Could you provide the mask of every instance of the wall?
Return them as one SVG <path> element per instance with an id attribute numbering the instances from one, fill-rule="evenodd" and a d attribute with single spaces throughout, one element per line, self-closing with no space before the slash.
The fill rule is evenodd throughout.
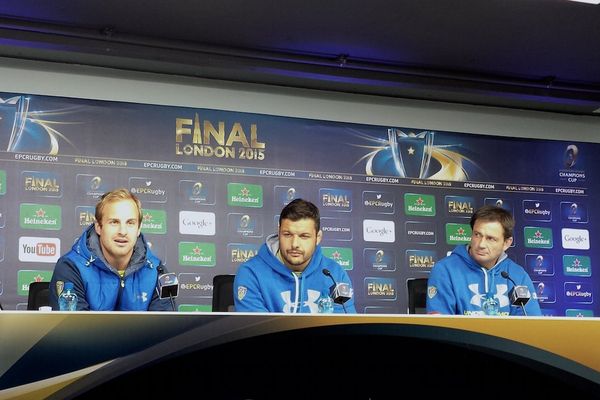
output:
<path id="1" fill-rule="evenodd" d="M 122 71 L 73 65 L 67 65 L 0 58 L 0 91 L 49 95 L 216 109 L 378 125 L 401 126 L 435 130 L 447 130 L 472 133 L 531 138 L 600 142 L 600 118 L 518 110 L 450 104 L 446 103 L 356 95 L 276 87 Z"/>

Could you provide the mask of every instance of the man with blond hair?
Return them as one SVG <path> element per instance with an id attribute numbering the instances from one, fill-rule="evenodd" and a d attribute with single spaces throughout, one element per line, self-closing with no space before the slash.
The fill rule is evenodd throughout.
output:
<path id="1" fill-rule="evenodd" d="M 120 188 L 104 194 L 96 205 L 95 214 L 96 221 L 87 228 L 69 251 L 57 261 L 50 284 L 50 304 L 54 310 L 58 310 L 58 298 L 66 282 L 72 282 L 78 298 L 77 310 L 112 311 L 172 311 L 175 305 L 168 299 L 160 299 L 157 287 L 159 274 L 165 273 L 166 269 L 159 258 L 152 253 L 141 232 L 142 212 L 140 200 L 126 188 Z"/>

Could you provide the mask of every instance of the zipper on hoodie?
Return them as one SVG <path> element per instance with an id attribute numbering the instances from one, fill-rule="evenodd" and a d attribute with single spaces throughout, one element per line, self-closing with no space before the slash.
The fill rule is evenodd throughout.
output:
<path id="1" fill-rule="evenodd" d="M 121 278 L 119 274 L 119 288 L 115 306 L 115 309 L 113 310 L 118 310 L 120 305 L 120 300 L 122 295 L 123 289 L 124 291 L 125 283 L 124 278 Z"/>

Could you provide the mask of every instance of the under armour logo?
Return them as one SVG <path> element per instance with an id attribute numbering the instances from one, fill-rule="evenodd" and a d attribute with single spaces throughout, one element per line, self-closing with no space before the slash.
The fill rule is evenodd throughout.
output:
<path id="1" fill-rule="evenodd" d="M 476 284 L 469 284 L 468 287 L 470 291 L 474 294 L 471 298 L 470 303 L 479 307 L 481 307 L 482 299 L 485 296 L 479 292 L 479 284 L 475 283 Z"/>
<path id="2" fill-rule="evenodd" d="M 507 295 L 508 287 L 506 284 L 497 284 L 496 287 L 496 293 L 495 297 L 499 302 L 499 306 L 502 307 L 509 305 L 509 299 Z"/>
<path id="3" fill-rule="evenodd" d="M 290 311 L 292 306 L 296 306 L 294 305 L 296 304 L 291 302 L 291 291 L 287 291 L 281 292 L 280 295 L 285 303 L 282 312 L 286 313 L 290 313 L 292 311 Z"/>
<path id="4" fill-rule="evenodd" d="M 309 289 L 307 290 L 308 298 L 304 303 L 304 306 L 308 306 L 310 310 L 311 313 L 318 313 L 318 306 L 317 302 L 320 297 L 320 292 L 315 290 Z"/>
<path id="5" fill-rule="evenodd" d="M 500 308 L 504 307 L 509 305 L 509 299 L 507 295 L 508 288 L 506 284 L 496 284 L 496 293 L 494 297 L 498 302 Z M 479 307 L 483 306 L 482 305 L 482 300 L 487 296 L 479 292 L 479 284 L 476 283 L 468 285 L 469 290 L 474 294 L 471 298 L 470 303 Z"/>
<path id="6" fill-rule="evenodd" d="M 320 292 L 312 289 L 307 289 L 307 300 L 303 302 L 303 306 L 310 308 L 310 313 L 318 313 L 318 306 L 317 301 L 320 296 Z M 287 290 L 280 293 L 280 295 L 284 302 L 285 303 L 282 312 L 287 313 L 292 313 L 292 307 L 296 308 L 296 303 L 291 301 L 291 291 Z"/>

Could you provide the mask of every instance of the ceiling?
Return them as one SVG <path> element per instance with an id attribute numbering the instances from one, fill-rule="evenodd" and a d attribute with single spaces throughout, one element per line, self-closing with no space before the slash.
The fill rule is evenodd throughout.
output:
<path id="1" fill-rule="evenodd" d="M 600 116 L 600 6 L 561 0 L 361 0 L 287 0 L 283 1 L 245 0 L 51 0 L 1 0 L 0 5 L 0 56 L 100 66 L 208 78 L 357 93 Z"/>

